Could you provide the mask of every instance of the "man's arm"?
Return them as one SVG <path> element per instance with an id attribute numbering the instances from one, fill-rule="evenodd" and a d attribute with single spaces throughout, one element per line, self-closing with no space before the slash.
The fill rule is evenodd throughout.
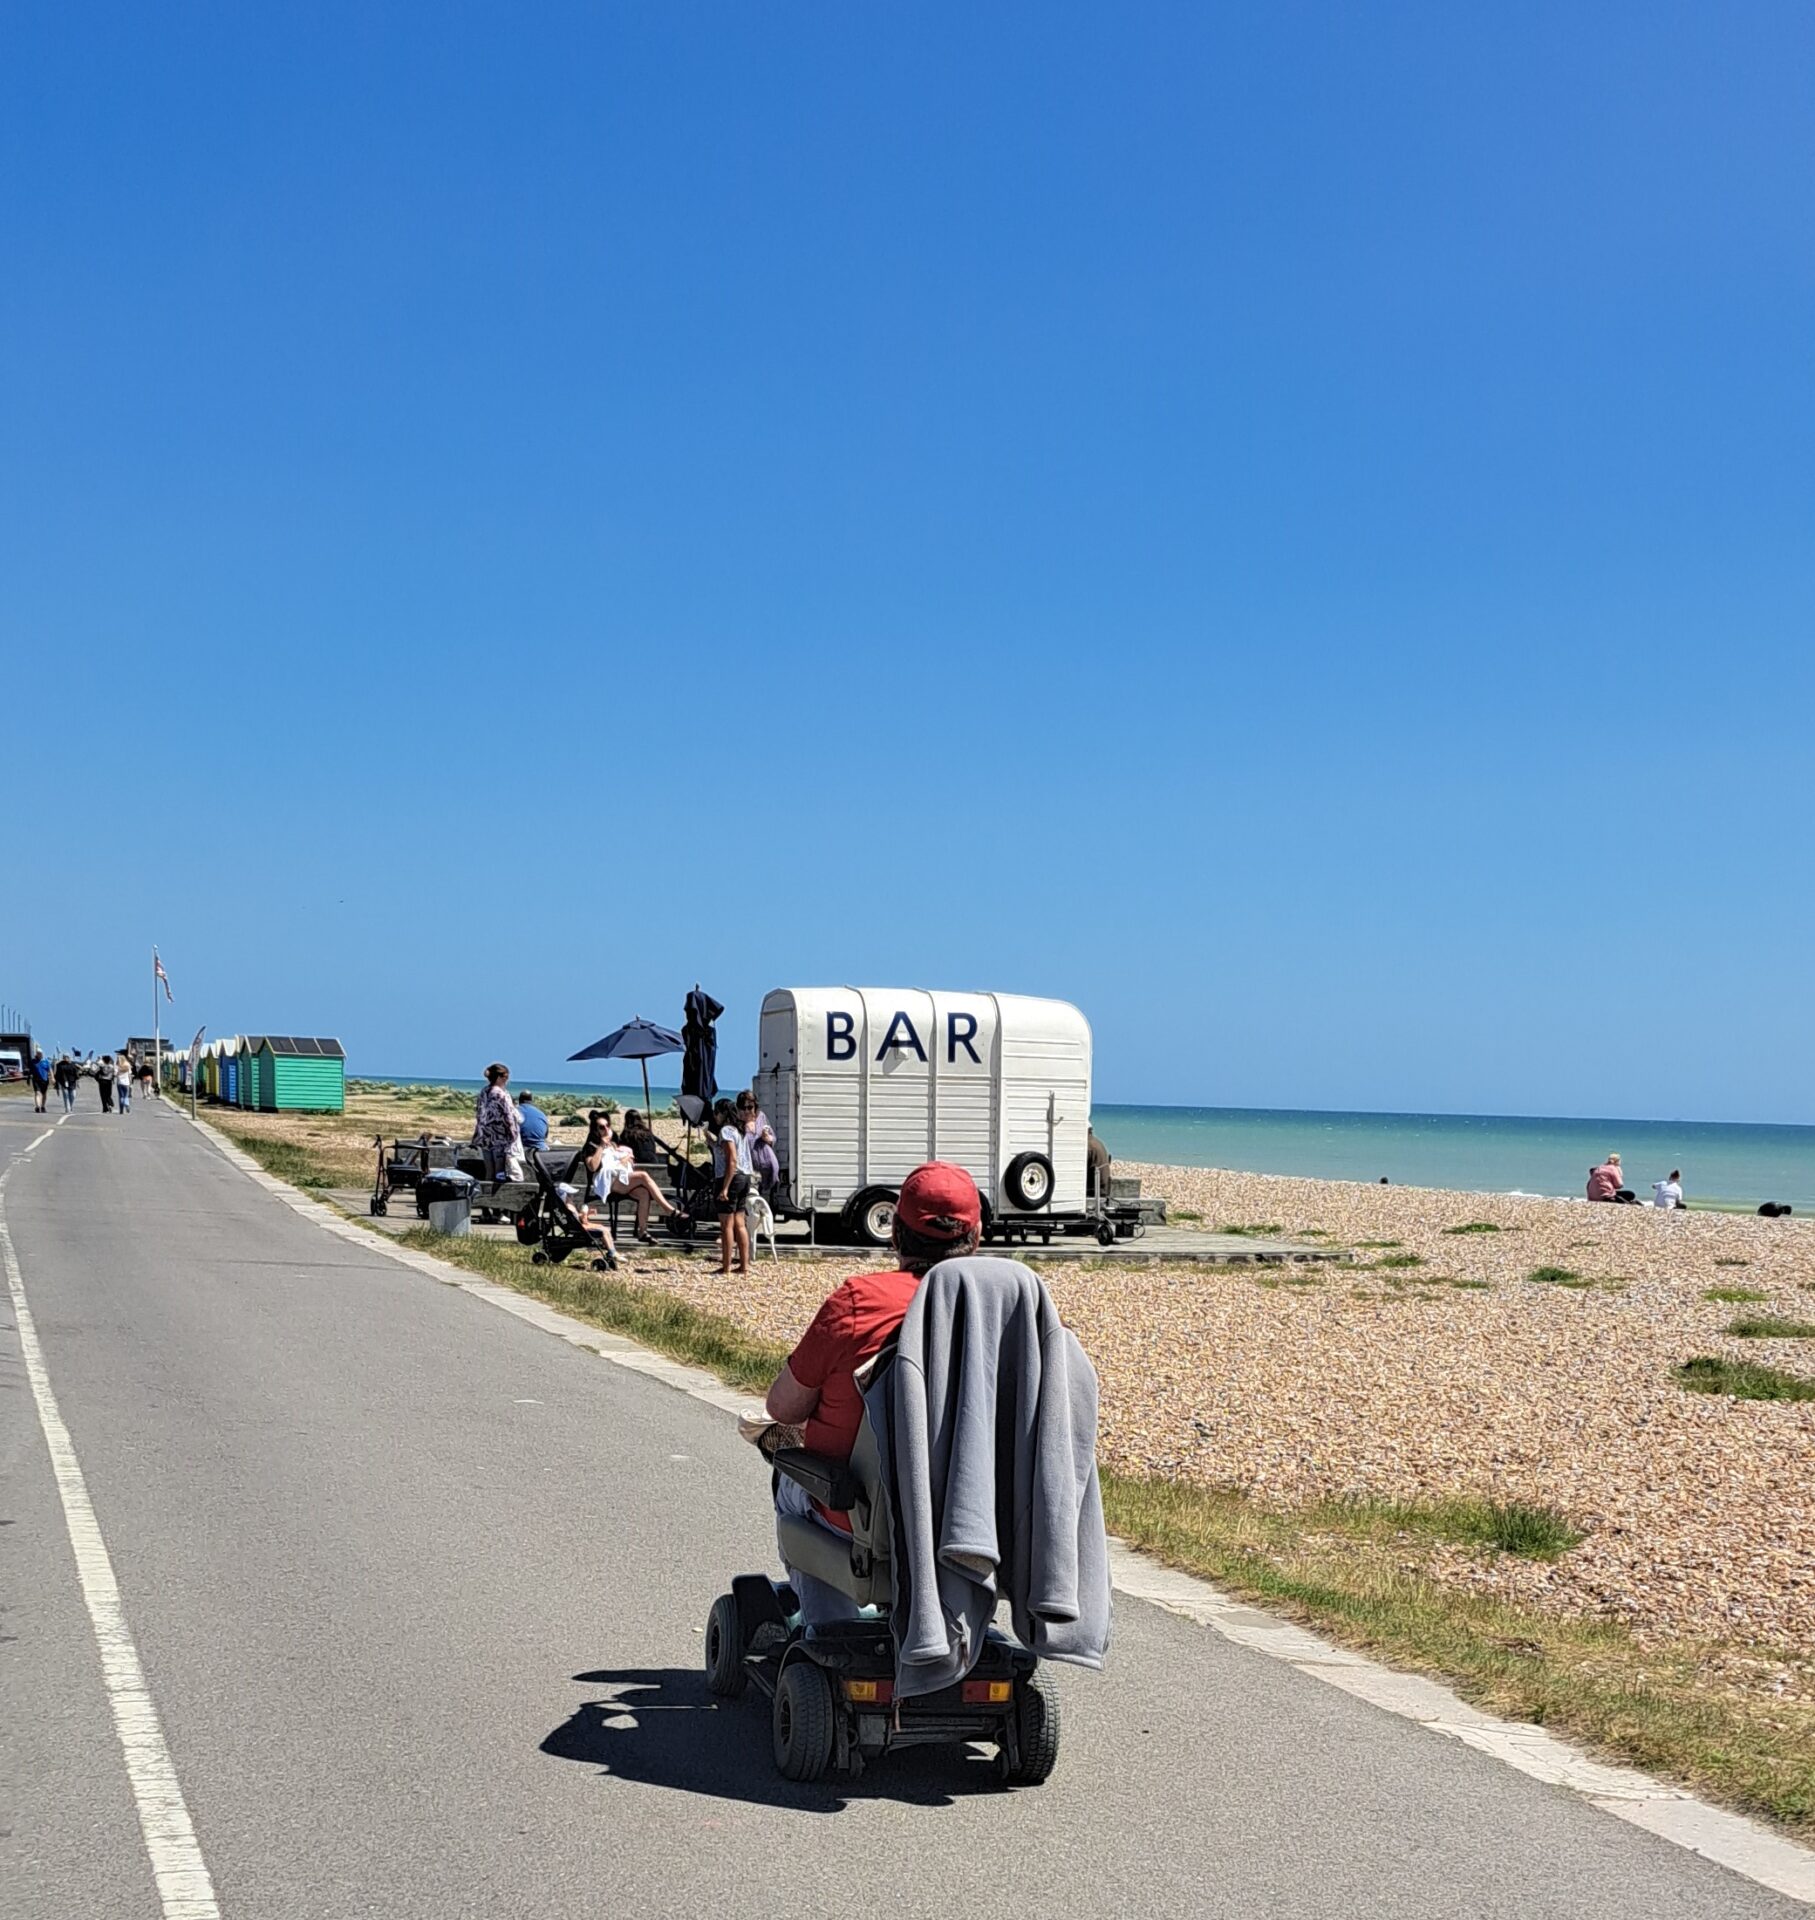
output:
<path id="1" fill-rule="evenodd" d="M 784 1425 L 798 1425 L 803 1423 L 816 1408 L 820 1395 L 819 1388 L 804 1386 L 796 1379 L 789 1365 L 785 1364 L 772 1382 L 766 1397 L 765 1408 L 772 1420 Z"/>

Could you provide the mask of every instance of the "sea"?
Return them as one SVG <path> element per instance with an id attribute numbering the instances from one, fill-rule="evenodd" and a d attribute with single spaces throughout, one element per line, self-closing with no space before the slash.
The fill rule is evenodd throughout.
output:
<path id="1" fill-rule="evenodd" d="M 1815 1213 L 1815 1127 L 1710 1122 L 1205 1108 L 1098 1103 L 1092 1123 L 1115 1159 L 1329 1179 L 1356 1180 L 1480 1192 L 1581 1196 L 1588 1169 L 1612 1151 L 1620 1151 L 1630 1185 L 1648 1201 L 1652 1183 L 1678 1168 L 1690 1203 L 1749 1210 L 1766 1200 L 1788 1203 L 1800 1214 Z M 642 1086 L 529 1081 L 546 1105 L 607 1095 L 625 1106 L 642 1104 Z M 393 1085 L 429 1083 L 477 1090 L 479 1080 L 363 1075 Z M 656 1110 L 665 1110 L 679 1089 L 651 1084 Z"/>

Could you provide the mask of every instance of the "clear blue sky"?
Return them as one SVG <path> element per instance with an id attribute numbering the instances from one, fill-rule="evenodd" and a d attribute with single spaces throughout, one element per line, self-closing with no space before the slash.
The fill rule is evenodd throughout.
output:
<path id="1" fill-rule="evenodd" d="M 0 987 L 50 1038 L 102 1046 L 143 1025 L 154 937 L 176 982 L 175 1029 L 338 1032 L 357 1070 L 466 1073 L 501 1055 L 531 1080 L 630 1013 L 673 1019 L 696 977 L 727 1003 L 726 1064 L 748 1067 L 764 988 L 826 981 L 988 987 L 1072 998 L 1094 1024 L 1105 1100 L 1815 1120 L 1810 718 L 1815 690 L 1815 16 L 1804 4 L 1663 6 L 839 7 L 14 8 L 0 57 L 0 638 L 10 729 Z"/>

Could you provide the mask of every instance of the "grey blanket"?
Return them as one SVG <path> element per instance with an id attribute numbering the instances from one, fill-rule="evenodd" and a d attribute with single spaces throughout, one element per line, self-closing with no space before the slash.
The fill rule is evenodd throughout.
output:
<path id="1" fill-rule="evenodd" d="M 964 1677 L 976 1662 L 999 1599 L 1007 1599 L 1016 1636 L 1039 1656 L 1100 1668 L 1107 1648 L 1112 1614 L 1107 1549 L 1095 1456 L 1097 1383 L 1093 1368 L 1035 1274 L 1016 1260 L 970 1257 L 940 1263 L 925 1276 L 901 1328 L 894 1363 L 878 1375 L 865 1397 L 894 1499 L 893 1554 L 898 1697 L 933 1692 Z"/>

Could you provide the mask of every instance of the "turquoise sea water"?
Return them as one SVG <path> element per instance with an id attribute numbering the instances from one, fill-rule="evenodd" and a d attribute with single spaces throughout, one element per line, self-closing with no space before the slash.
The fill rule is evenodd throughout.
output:
<path id="1" fill-rule="evenodd" d="M 1769 1198 L 1815 1214 L 1815 1127 L 1602 1119 L 1316 1112 L 1097 1104 L 1094 1127 L 1117 1159 L 1242 1171 L 1415 1185 L 1469 1191 L 1580 1195 L 1589 1165 L 1618 1150 L 1630 1185 L 1647 1201 L 1651 1182 L 1680 1167 L 1690 1201 L 1752 1207 Z M 641 1086 L 530 1081 L 544 1105 L 608 1094 L 622 1105 L 641 1105 Z M 664 1110 L 679 1089 L 651 1084 L 656 1110 Z M 420 1080 L 477 1090 L 480 1082 L 423 1075 Z M 405 1076 L 359 1076 L 408 1085 Z"/>
<path id="2" fill-rule="evenodd" d="M 1680 1168 L 1689 1201 L 1753 1207 L 1769 1198 L 1815 1213 L 1815 1127 L 1532 1117 L 1393 1114 L 1098 1105 L 1093 1113 L 1096 1130 L 1117 1159 L 1244 1171 L 1424 1186 L 1470 1191 L 1581 1195 L 1589 1167 L 1613 1150 L 1621 1153 L 1628 1184 L 1649 1202 L 1652 1182 Z"/>

